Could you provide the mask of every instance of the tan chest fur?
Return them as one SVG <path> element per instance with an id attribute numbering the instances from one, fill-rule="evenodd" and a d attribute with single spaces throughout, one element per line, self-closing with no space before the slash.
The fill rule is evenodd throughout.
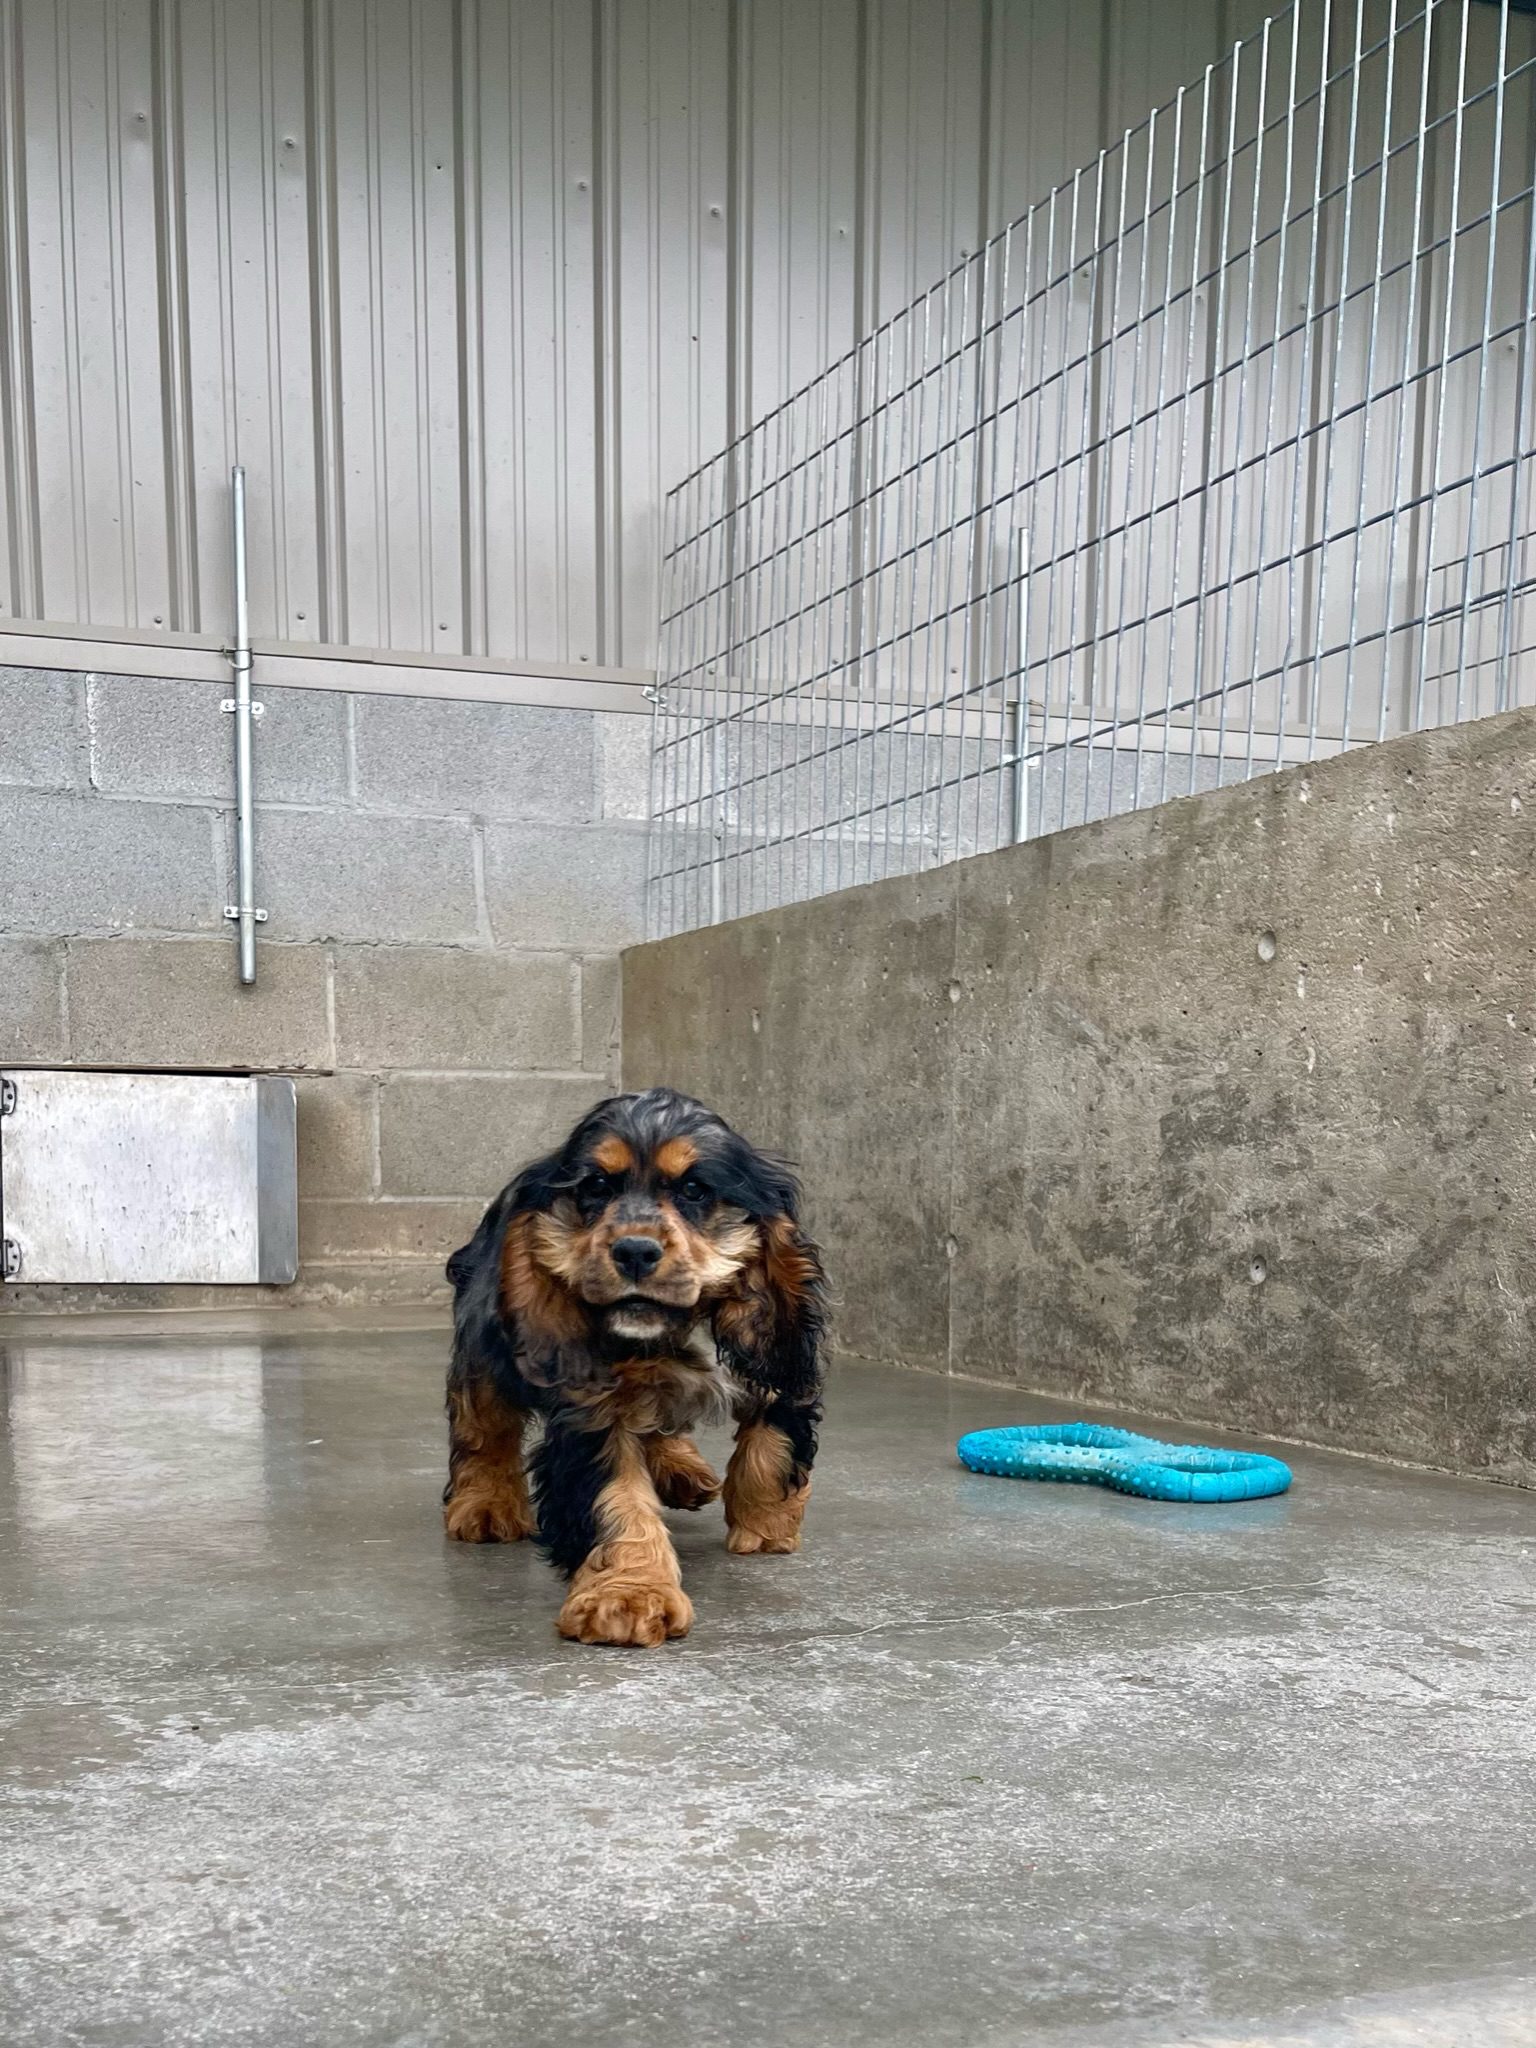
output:
<path id="1" fill-rule="evenodd" d="M 732 1414 L 741 1391 L 721 1365 L 712 1335 L 702 1327 L 692 1332 L 674 1354 L 636 1356 L 613 1365 L 613 1385 L 593 1390 L 585 1403 L 600 1426 L 621 1428 L 637 1435 L 675 1434 Z"/>

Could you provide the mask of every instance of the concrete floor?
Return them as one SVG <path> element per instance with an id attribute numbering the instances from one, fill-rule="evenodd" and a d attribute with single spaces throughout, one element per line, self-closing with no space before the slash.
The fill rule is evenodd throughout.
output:
<path id="1" fill-rule="evenodd" d="M 1536 1496 L 1303 1453 L 1290 1497 L 1240 1508 L 1188 1509 L 965 1475 L 951 1453 L 961 1429 L 1053 1412 L 1044 1404 L 966 1384 L 847 1366 L 835 1378 L 807 1550 L 794 1560 L 728 1558 L 716 1512 L 677 1523 L 698 1625 L 688 1642 L 653 1653 L 588 1650 L 555 1640 L 556 1582 L 529 1549 L 452 1549 L 439 1538 L 441 1330 L 303 1326 L 250 1316 L 218 1326 L 186 1317 L 13 1332 L 4 1342 L 8 1423 L 0 1476 L 5 1802 L 0 1822 L 0 2038 L 9 2044 L 473 2044 L 888 2044 L 1119 2043 L 1510 2044 L 1536 2040 L 1536 1846 Z"/>

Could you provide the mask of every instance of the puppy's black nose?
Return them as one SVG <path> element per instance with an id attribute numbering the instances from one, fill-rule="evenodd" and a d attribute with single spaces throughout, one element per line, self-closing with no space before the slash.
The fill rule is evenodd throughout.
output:
<path id="1" fill-rule="evenodd" d="M 615 1266 L 624 1277 L 637 1282 L 649 1276 L 660 1262 L 662 1255 L 662 1246 L 655 1238 L 648 1236 L 626 1236 L 615 1241 L 611 1248 L 611 1257 Z"/>

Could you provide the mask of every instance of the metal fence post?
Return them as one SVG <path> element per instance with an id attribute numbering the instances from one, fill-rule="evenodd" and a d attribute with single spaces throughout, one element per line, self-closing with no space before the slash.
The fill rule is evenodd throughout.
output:
<path id="1" fill-rule="evenodd" d="M 1017 845 L 1028 837 L 1028 752 L 1029 730 L 1028 652 L 1029 534 L 1022 531 L 1018 537 L 1014 587 L 1017 593 L 1018 622 L 1016 694 L 1012 706 L 1011 842 Z"/>

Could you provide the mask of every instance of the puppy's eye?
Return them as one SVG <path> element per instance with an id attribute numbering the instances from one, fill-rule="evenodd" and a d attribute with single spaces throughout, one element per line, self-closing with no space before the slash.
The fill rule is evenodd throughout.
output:
<path id="1" fill-rule="evenodd" d="M 585 1176 L 578 1184 L 575 1192 L 579 1201 L 586 1203 L 600 1203 L 608 1198 L 610 1191 L 610 1183 L 606 1175 L 594 1173 Z"/>
<path id="2" fill-rule="evenodd" d="M 701 1203 L 709 1198 L 709 1190 L 705 1184 L 695 1177 L 690 1176 L 682 1181 L 677 1191 L 686 1202 Z"/>

